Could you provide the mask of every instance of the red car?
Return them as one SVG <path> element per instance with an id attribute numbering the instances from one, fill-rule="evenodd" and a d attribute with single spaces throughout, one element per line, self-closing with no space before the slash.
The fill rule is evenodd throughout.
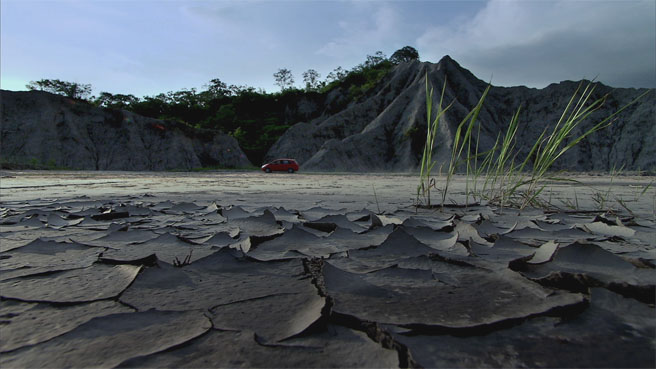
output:
<path id="1" fill-rule="evenodd" d="M 274 171 L 286 171 L 290 173 L 294 173 L 294 172 L 299 170 L 299 166 L 294 159 L 277 159 L 273 161 L 264 165 L 260 168 L 267 173 Z"/>

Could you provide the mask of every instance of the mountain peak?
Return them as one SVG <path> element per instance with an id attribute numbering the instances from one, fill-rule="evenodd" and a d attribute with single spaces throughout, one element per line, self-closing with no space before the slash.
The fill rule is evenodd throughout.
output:
<path id="1" fill-rule="evenodd" d="M 446 54 L 448 55 L 443 56 L 440 60 L 440 62 L 455 62 L 450 56 L 450 55 Z"/>
<path id="2" fill-rule="evenodd" d="M 302 123 L 290 127 L 267 153 L 267 157 L 295 157 L 305 170 L 350 171 L 402 171 L 415 170 L 420 163 L 425 141 L 426 78 L 437 91 L 433 96 L 433 107 L 440 101 L 440 90 L 447 79 L 445 97 L 454 104 L 443 116 L 442 131 L 436 140 L 433 158 L 440 164 L 449 163 L 457 125 L 477 103 L 488 85 L 448 55 L 444 55 L 438 63 L 423 62 L 399 65 L 380 81 L 377 89 L 337 113 L 328 113 L 314 120 L 312 124 Z M 561 88 L 529 89 L 522 87 L 491 87 L 478 120 L 485 122 L 479 139 L 483 151 L 492 148 L 499 133 L 505 131 L 514 109 L 519 106 L 523 106 L 521 119 L 525 123 L 521 146 L 529 149 L 543 131 L 557 122 L 575 87 L 565 85 Z M 652 147 L 642 143 L 654 139 L 650 133 L 635 135 L 642 123 L 651 119 L 648 107 L 640 108 L 633 106 L 615 123 L 623 129 L 621 137 L 611 136 L 612 131 L 603 131 L 589 138 L 593 144 L 580 146 L 569 152 L 553 168 L 577 171 L 606 170 L 614 163 L 633 169 L 642 168 L 656 169 Z M 617 90 L 599 114 L 608 116 L 613 113 L 612 106 L 623 106 L 636 96 L 630 91 Z M 634 144 L 645 148 L 637 154 L 631 151 Z M 606 142 L 617 142 L 611 149 Z M 586 121 L 583 130 L 592 123 Z"/>
<path id="3" fill-rule="evenodd" d="M 461 67 L 454 59 L 449 56 L 451 55 L 445 55 L 439 60 L 438 64 L 445 66 L 455 66 L 459 68 L 461 68 Z"/>

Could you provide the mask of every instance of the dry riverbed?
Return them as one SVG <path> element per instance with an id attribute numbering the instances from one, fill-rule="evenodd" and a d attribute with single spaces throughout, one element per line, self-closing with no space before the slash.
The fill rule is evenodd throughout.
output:
<path id="1" fill-rule="evenodd" d="M 499 209 L 465 196 L 465 178 L 456 177 L 446 208 L 417 210 L 414 206 L 417 176 L 382 174 L 267 174 L 255 172 L 161 173 L 1 171 L 0 177 L 0 367 L 308 367 L 655 367 L 656 195 L 652 177 L 570 176 L 578 182 L 554 184 L 543 193 L 549 209 Z"/>

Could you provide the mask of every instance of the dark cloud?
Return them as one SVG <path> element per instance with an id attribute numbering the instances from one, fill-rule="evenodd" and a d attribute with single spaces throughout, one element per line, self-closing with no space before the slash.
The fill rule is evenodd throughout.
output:
<path id="1" fill-rule="evenodd" d="M 455 28 L 440 27 L 430 30 L 420 38 L 420 46 L 442 45 L 431 50 L 434 54 L 449 54 L 482 79 L 492 78 L 493 85 L 527 85 L 533 87 L 542 87 L 554 82 L 594 78 L 609 85 L 617 87 L 656 87 L 656 35 L 655 4 L 651 1 L 606 2 L 595 8 L 590 6 L 599 2 L 580 2 L 554 1 L 545 3 L 493 1 L 467 23 Z M 591 8 L 587 13 L 582 13 L 585 5 Z"/>

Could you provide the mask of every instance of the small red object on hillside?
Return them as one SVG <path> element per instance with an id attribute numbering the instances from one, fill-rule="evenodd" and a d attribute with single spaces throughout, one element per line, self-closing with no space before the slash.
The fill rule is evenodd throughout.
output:
<path id="1" fill-rule="evenodd" d="M 273 171 L 286 171 L 290 173 L 294 173 L 294 172 L 299 170 L 299 166 L 294 159 L 277 159 L 269 163 L 262 165 L 261 169 L 266 173 L 270 173 Z"/>

